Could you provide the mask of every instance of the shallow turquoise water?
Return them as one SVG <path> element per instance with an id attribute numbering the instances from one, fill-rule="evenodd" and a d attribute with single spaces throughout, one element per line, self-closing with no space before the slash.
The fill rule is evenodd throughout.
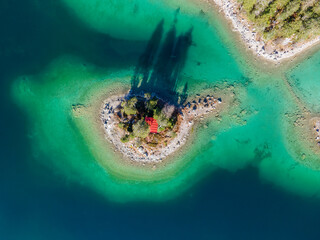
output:
<path id="1" fill-rule="evenodd" d="M 301 98 L 303 102 L 307 104 L 308 108 L 315 112 L 319 112 L 320 110 L 319 106 L 320 96 L 320 84 L 319 86 L 320 78 L 320 53 L 318 52 L 304 61 L 293 69 L 288 74 L 289 81 L 293 84 L 294 89 L 299 97 Z"/>
<path id="2" fill-rule="evenodd" d="M 100 32 L 106 33 L 116 38 L 147 41 L 157 25 L 161 20 L 165 20 L 164 25 L 166 31 L 174 24 L 175 15 L 177 19 L 176 25 L 178 33 L 186 31 L 193 27 L 192 35 L 193 45 L 189 51 L 187 64 L 184 70 L 184 76 L 193 78 L 198 80 L 212 82 L 223 79 L 238 81 L 243 77 L 242 73 L 235 60 L 231 55 L 226 45 L 224 45 L 218 32 L 222 30 L 220 25 L 213 26 L 209 24 L 209 21 L 217 21 L 216 19 L 212 20 L 208 16 L 200 14 L 200 10 L 187 2 L 179 5 L 179 1 L 169 4 L 159 1 L 158 2 L 141 0 L 128 3 L 125 1 L 80 1 L 66 0 L 67 6 L 70 6 L 70 11 L 76 15 L 80 20 L 86 22 L 92 28 Z"/>
<path id="3" fill-rule="evenodd" d="M 132 74 L 135 64 L 156 24 L 164 17 L 167 30 L 172 24 L 179 1 L 168 4 L 145 0 L 127 2 L 121 1 L 79 1 L 65 0 L 61 6 L 55 2 L 41 3 L 32 1 L 24 7 L 31 16 L 23 16 L 21 23 L 27 17 L 36 19 L 27 30 L 32 31 L 34 24 L 39 28 L 18 52 L 13 46 L 1 54 L 10 56 L 2 68 L 6 82 L 2 82 L 6 93 L 2 95 L 6 116 L 2 119 L 6 138 L 1 140 L 5 159 L 5 169 L 0 176 L 4 193 L 0 206 L 0 235 L 7 239 L 58 239 L 85 239 L 94 236 L 98 239 L 135 237 L 145 239 L 157 232 L 155 239 L 188 237 L 204 239 L 218 238 L 227 239 L 243 238 L 266 239 L 302 238 L 315 239 L 320 235 L 317 223 L 320 210 L 318 199 L 320 191 L 320 173 L 297 163 L 295 156 L 288 151 L 283 125 L 285 113 L 296 111 L 294 99 L 277 71 L 263 72 L 246 63 L 219 20 L 199 13 L 200 9 L 184 3 L 177 17 L 177 28 L 180 33 L 193 26 L 193 43 L 181 78 L 190 82 L 190 93 L 211 89 L 214 83 L 226 82 L 235 86 L 241 101 L 230 116 L 222 117 L 221 123 L 214 119 L 206 122 L 208 127 L 201 126 L 191 147 L 182 159 L 188 163 L 178 172 L 162 181 L 150 182 L 135 181 L 116 178 L 97 163 L 90 150 L 90 143 L 84 141 L 70 114 L 70 105 L 84 101 L 90 90 L 99 87 L 108 89 L 116 84 L 129 85 L 129 80 L 121 78 Z M 317 72 L 318 58 L 318 53 L 293 70 L 292 79 L 297 79 L 296 94 L 313 109 L 317 111 L 317 77 L 311 77 Z M 38 49 L 52 49 L 42 56 L 36 54 Z M 55 9 L 49 17 L 42 19 L 49 7 Z M 127 203 L 121 204 L 110 203 L 109 200 Z M 58 231 L 50 230 L 52 225 L 57 226 Z M 47 32 L 47 26 L 51 24 L 54 28 Z M 58 16 L 61 22 L 56 23 Z"/>
<path id="4" fill-rule="evenodd" d="M 318 195 L 319 185 L 315 184 L 302 187 L 309 181 L 319 182 L 320 174 L 296 163 L 284 142 L 286 137 L 282 129 L 285 113 L 294 111 L 296 107 L 290 94 L 279 74 L 264 72 L 244 63 L 237 49 L 233 45 L 225 44 L 232 40 L 228 33 L 222 30 L 217 19 L 204 15 L 199 15 L 200 9 L 192 8 L 188 5 L 178 10 L 170 5 L 160 4 L 151 4 L 148 0 L 124 5 L 119 2 L 109 2 L 104 5 L 85 2 L 75 4 L 71 1 L 67 4 L 77 16 L 96 31 L 107 32 L 113 37 L 120 37 L 138 41 L 137 46 L 141 49 L 140 40 L 147 41 L 152 31 L 150 25 L 163 19 L 167 30 L 176 22 L 177 33 L 182 33 L 192 28 L 192 45 L 188 53 L 187 61 L 180 78 L 189 82 L 191 94 L 210 88 L 216 83 L 233 84 L 240 100 L 240 104 L 222 119 L 221 124 L 214 120 L 208 123 L 208 129 L 200 128 L 197 134 L 195 144 L 180 157 L 186 164 L 179 172 L 171 173 L 164 182 L 157 178 L 157 185 L 151 182 L 125 181 L 113 178 L 113 174 L 106 171 L 97 163 L 91 153 L 94 148 L 89 140 L 83 141 L 80 129 L 76 127 L 70 112 L 70 105 L 83 102 L 92 89 L 102 88 L 111 89 L 116 80 L 133 74 L 133 66 L 122 68 L 102 67 L 76 56 L 60 56 L 35 76 L 20 77 L 13 88 L 13 94 L 29 116 L 30 128 L 33 129 L 32 139 L 34 151 L 40 156 L 48 155 L 51 159 L 47 164 L 61 171 L 76 181 L 79 179 L 83 183 L 116 200 L 124 201 L 136 199 L 166 199 L 186 190 L 204 176 L 198 174 L 202 171 L 208 172 L 222 168 L 232 172 L 250 166 L 256 166 L 262 177 L 292 191 L 306 195 Z M 150 11 L 139 11 L 134 21 L 112 17 L 117 7 L 117 16 L 121 14 L 126 15 L 128 11 L 137 8 L 148 8 Z M 112 25 L 95 25 L 96 21 L 103 23 L 102 19 L 112 20 Z M 91 13 L 92 17 L 78 13 L 79 8 Z M 119 29 L 129 29 L 124 34 L 131 37 L 119 35 Z M 102 153 L 109 159 L 115 157 L 110 153 Z M 123 80 L 121 84 L 128 85 L 128 80 Z M 160 14 L 149 14 L 156 10 Z M 139 25 L 135 31 L 134 24 Z M 147 21 L 151 24 L 141 24 Z M 126 49 L 129 53 L 134 50 Z"/>
<path id="5" fill-rule="evenodd" d="M 55 60 L 45 69 L 41 73 L 34 76 L 26 76 L 19 79 L 13 89 L 13 93 L 29 115 L 30 126 L 33 130 L 32 138 L 35 154 L 42 156 L 47 154 L 52 160 L 47 163 L 75 180 L 80 178 L 83 183 L 91 186 L 106 195 L 121 201 L 136 199 L 166 199 L 176 195 L 191 186 L 193 182 L 197 181 L 196 173 L 206 162 L 192 160 L 197 153 L 202 143 L 191 149 L 189 153 L 183 156 L 185 162 L 191 162 L 185 171 L 181 171 L 170 177 L 170 181 L 161 182 L 155 186 L 151 183 L 128 182 L 116 180 L 98 164 L 89 152 L 90 142 L 83 143 L 70 115 L 70 105 L 81 102 L 90 88 L 110 88 L 116 79 L 133 74 L 133 66 L 120 71 L 115 68 L 102 68 L 75 56 L 63 56 Z M 204 19 L 185 13 L 177 13 L 177 33 L 193 28 L 192 35 L 193 43 L 188 53 L 187 63 L 180 78 L 188 80 L 191 92 L 196 92 L 215 82 L 242 83 L 246 80 L 241 69 L 232 57 L 228 48 L 221 42 L 220 37 L 212 26 L 208 25 Z M 162 17 L 168 25 L 172 25 L 176 9 L 162 6 L 162 10 L 167 12 Z M 151 33 L 146 25 L 144 37 L 147 42 Z M 155 23 L 159 20 L 158 16 L 149 16 Z M 113 158 L 112 154 L 108 153 L 108 158 Z M 186 184 L 187 179 L 195 179 Z M 122 83 L 129 85 L 128 80 Z M 206 140 L 202 144 L 207 145 Z M 141 21 L 146 21 L 143 17 Z"/>

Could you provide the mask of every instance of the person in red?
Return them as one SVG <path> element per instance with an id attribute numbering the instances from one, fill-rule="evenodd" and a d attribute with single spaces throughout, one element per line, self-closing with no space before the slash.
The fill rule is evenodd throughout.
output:
<path id="1" fill-rule="evenodd" d="M 150 133 L 157 133 L 158 125 L 157 120 L 151 117 L 146 117 L 145 120 L 150 127 Z"/>

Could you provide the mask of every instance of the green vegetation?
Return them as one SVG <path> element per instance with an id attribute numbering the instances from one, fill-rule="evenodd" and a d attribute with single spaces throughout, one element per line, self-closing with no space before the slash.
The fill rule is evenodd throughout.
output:
<path id="1" fill-rule="evenodd" d="M 130 141 L 130 140 L 134 139 L 134 135 L 132 134 L 126 134 L 122 139 L 121 137 L 121 142 L 125 143 Z"/>
<path id="2" fill-rule="evenodd" d="M 160 129 L 171 128 L 173 125 L 172 120 L 171 118 L 167 118 L 167 117 L 164 112 L 163 110 L 162 112 L 162 110 L 158 108 L 158 110 L 157 108 L 155 112 L 154 110 L 154 118 L 156 119 Z"/>
<path id="3" fill-rule="evenodd" d="M 146 106 L 148 110 L 152 110 L 150 111 L 154 110 L 157 105 L 158 101 L 158 99 L 154 98 L 147 101 L 147 106 Z"/>
<path id="4" fill-rule="evenodd" d="M 142 138 L 146 138 L 149 135 L 150 131 L 149 125 L 147 124 L 145 120 L 142 119 L 133 124 L 133 135 L 136 137 Z"/>
<path id="5" fill-rule="evenodd" d="M 121 107 L 123 107 L 122 111 L 127 115 L 133 115 L 137 113 L 136 105 L 137 101 L 138 101 L 136 97 L 133 97 L 127 101 L 125 101 L 121 103 Z"/>
<path id="6" fill-rule="evenodd" d="M 236 0 L 241 4 L 242 8 L 241 8 L 245 13 L 250 21 L 254 23 L 256 28 L 263 36 L 267 40 L 273 40 L 292 37 L 294 41 L 312 38 L 320 34 L 320 7 L 319 0 L 245 0 Z"/>
<path id="7" fill-rule="evenodd" d="M 173 131 L 175 124 L 176 126 L 178 112 L 175 106 L 171 105 L 156 97 L 151 97 L 151 94 L 147 93 L 143 96 L 134 96 L 127 99 L 122 102 L 118 108 L 117 115 L 119 119 L 118 127 L 125 131 L 124 135 L 121 139 L 122 143 L 126 143 L 130 141 L 135 140 L 135 145 L 141 145 L 143 141 L 152 147 L 157 146 L 157 145 L 162 142 L 168 141 L 168 139 L 164 140 L 164 138 L 173 138 L 177 135 Z M 150 134 L 150 127 L 145 118 L 155 119 L 158 125 L 158 134 Z"/>

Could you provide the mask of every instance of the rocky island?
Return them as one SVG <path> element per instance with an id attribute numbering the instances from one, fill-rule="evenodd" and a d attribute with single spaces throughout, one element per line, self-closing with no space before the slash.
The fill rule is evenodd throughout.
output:
<path id="1" fill-rule="evenodd" d="M 97 82 L 94 88 L 86 89 L 86 95 L 71 104 L 71 114 L 76 128 L 80 130 L 86 145 L 90 144 L 90 150 L 99 164 L 109 171 L 133 179 L 153 179 L 157 177 L 161 178 L 170 175 L 189 162 L 185 158 L 196 143 L 200 144 L 198 139 L 200 134 L 210 130 L 212 120 L 222 129 L 226 129 L 233 123 L 245 126 L 246 121 L 241 118 L 246 113 L 240 106 L 241 102 L 238 96 L 247 95 L 242 83 L 231 83 L 225 79 L 218 82 L 206 83 L 200 79 L 196 80 L 189 77 L 183 72 L 189 49 L 197 47 L 192 39 L 193 27 L 188 28 L 183 31 L 176 31 L 176 19 L 173 24 L 166 29 L 163 21 L 159 22 L 146 44 L 135 66 L 127 73 L 121 73 L 120 77 L 111 77 L 105 81 L 105 75 L 101 76 L 103 80 Z M 113 82 L 112 86 L 108 83 L 116 79 L 117 83 Z M 214 141 L 215 136 L 208 139 Z"/>
<path id="2" fill-rule="evenodd" d="M 208 95 L 204 97 L 198 97 L 194 100 L 182 106 L 177 106 L 166 102 L 157 96 L 147 93 L 143 95 L 116 96 L 111 97 L 105 101 L 103 109 L 101 113 L 101 119 L 104 125 L 107 138 L 110 142 L 114 144 L 115 148 L 130 160 L 144 162 L 157 162 L 161 161 L 184 145 L 191 131 L 196 120 L 202 118 L 207 114 L 213 113 L 217 111 L 222 100 L 220 98 L 216 99 L 213 95 Z"/>
<path id="3" fill-rule="evenodd" d="M 121 153 L 124 157 L 134 161 L 143 162 L 160 162 L 167 157 L 178 150 L 185 144 L 196 120 L 204 117 L 204 115 L 218 111 L 218 105 L 222 102 L 222 98 L 216 98 L 212 95 L 188 97 L 188 83 L 179 84 L 179 76 L 184 66 L 189 47 L 192 46 L 192 28 L 188 31 L 177 36 L 174 23 L 162 43 L 163 27 L 163 20 L 158 25 L 151 37 L 144 52 L 140 57 L 139 61 L 132 78 L 130 91 L 124 95 L 118 95 L 112 96 L 104 101 L 101 112 L 101 119 L 106 133 L 106 137 L 113 145 L 116 150 Z"/>

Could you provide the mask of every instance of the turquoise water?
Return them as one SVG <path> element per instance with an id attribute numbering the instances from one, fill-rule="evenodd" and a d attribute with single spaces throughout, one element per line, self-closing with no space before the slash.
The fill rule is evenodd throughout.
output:
<path id="1" fill-rule="evenodd" d="M 151 177 L 151 173 L 147 173 L 149 180 L 148 182 L 127 181 L 124 175 L 124 180 L 114 180 L 112 175 L 97 164 L 95 155 L 91 156 L 90 151 L 99 152 L 103 151 L 88 140 L 83 141 L 81 135 L 82 128 L 78 129 L 70 115 L 70 105 L 85 101 L 86 95 L 91 96 L 95 94 L 96 89 L 112 89 L 112 85 L 117 81 L 121 80 L 123 85 L 129 85 L 130 78 L 122 79 L 133 74 L 133 67 L 122 70 L 99 67 L 77 56 L 67 55 L 57 58 L 38 74 L 33 76 L 24 76 L 18 79 L 13 88 L 13 93 L 20 103 L 24 103 L 24 109 L 30 115 L 29 120 L 33 133 L 32 138 L 34 149 L 37 155 L 42 156 L 46 154 L 52 159 L 49 163 L 70 177 L 76 179 L 80 176 L 81 181 L 108 196 L 119 201 L 124 201 L 136 199 L 166 199 L 174 196 L 191 186 L 198 178 L 195 173 L 204 167 L 201 162 L 192 160 L 199 150 L 200 144 L 194 148 L 180 160 L 182 166 L 172 166 L 174 170 L 157 173 L 160 177 Z M 161 16 L 169 26 L 173 24 L 175 14 L 177 19 L 177 31 L 181 32 L 193 26 L 192 37 L 193 43 L 189 50 L 187 62 L 181 77 L 189 79 L 190 91 L 196 92 L 215 82 L 242 83 L 246 80 L 242 71 L 230 54 L 229 50 L 221 41 L 219 36 L 207 22 L 192 15 L 181 12 L 177 13 L 176 9 L 170 8 L 162 8 L 167 14 Z M 145 28 L 145 41 L 147 41 L 152 32 Z M 171 181 L 163 181 L 155 185 L 149 182 L 152 178 L 153 182 L 170 178 Z M 106 152 L 106 159 L 114 158 L 113 154 Z M 140 170 L 140 173 L 133 173 L 138 179 L 140 174 L 145 175 Z M 177 168 L 187 167 L 186 171 Z M 156 16 L 154 21 L 162 20 Z M 202 145 L 208 145 L 205 140 Z M 128 173 L 121 174 L 130 175 L 127 168 Z M 189 178 L 189 184 L 185 183 Z M 145 21 L 144 17 L 141 21 Z"/>
<path id="2" fill-rule="evenodd" d="M 45 163 L 71 178 L 97 190 L 107 197 L 119 201 L 128 201 L 141 199 L 158 200 L 171 198 L 183 192 L 203 177 L 200 173 L 205 169 L 209 172 L 219 168 L 234 171 L 250 166 L 256 167 L 263 178 L 291 191 L 310 196 L 318 195 L 319 184 L 304 184 L 310 181 L 317 183 L 320 176 L 317 172 L 297 163 L 295 156 L 287 150 L 286 139 L 283 128 L 284 114 L 297 110 L 294 97 L 285 84 L 279 71 L 269 73 L 256 69 L 249 64 L 244 64 L 237 48 L 227 43 L 233 39 L 226 31 L 222 32 L 218 20 L 208 15 L 200 15 L 200 9 L 187 5 L 177 10 L 173 6 L 162 3 L 152 4 L 148 0 L 124 5 L 119 2 L 109 2 L 104 5 L 106 9 L 94 1 L 78 3 L 67 2 L 68 9 L 95 31 L 109 33 L 111 38 L 115 37 L 138 42 L 138 49 L 143 49 L 141 41 L 148 40 L 152 32 L 150 25 L 163 19 L 167 30 L 175 23 L 178 34 L 192 28 L 192 45 L 188 53 L 187 61 L 180 78 L 187 79 L 190 87 L 189 92 L 194 94 L 223 83 L 233 87 L 239 103 L 222 115 L 221 123 L 214 120 L 208 121 L 208 129 L 200 127 L 195 136 L 195 144 L 167 166 L 154 172 L 136 168 L 116 166 L 116 159 L 112 152 L 103 146 L 95 135 L 91 120 L 78 120 L 72 116 L 70 109 L 72 104 L 94 105 L 94 97 L 104 89 L 116 93 L 115 84 L 125 87 L 128 86 L 134 67 L 103 67 L 74 54 L 62 55 L 52 60 L 50 64 L 39 73 L 18 78 L 13 86 L 13 95 L 29 117 L 29 127 L 32 131 L 31 140 L 35 154 L 42 157 L 47 155 L 51 160 Z M 135 9 L 135 20 L 131 21 L 127 18 L 121 19 L 113 16 L 116 8 L 117 16 Z M 103 19 L 112 19 L 112 25 L 96 25 Z M 129 29 L 122 33 L 126 36 L 119 35 L 119 29 Z M 150 24 L 138 24 L 137 30 L 133 27 L 137 22 Z M 88 10 L 93 16 L 83 15 Z M 130 54 L 137 49 L 126 49 Z M 84 9 L 80 15 L 78 8 Z M 154 10 L 160 14 L 151 14 Z"/>
<path id="3" fill-rule="evenodd" d="M 318 53 L 290 70 L 280 69 L 268 71 L 257 69 L 243 55 L 230 33 L 216 16 L 216 12 L 200 12 L 200 7 L 184 1 L 83 1 L 64 0 L 59 3 L 52 1 L 41 3 L 37 1 L 27 1 L 22 6 L 21 19 L 11 17 L 18 3 L 3 4 L 3 9 L 8 12 L 7 20 L 12 21 L 12 28 L 6 27 L 7 35 L 1 40 L 7 48 L 0 52 L 5 60 L 1 66 L 4 92 L 1 96 L 5 114 L 1 121 L 5 138 L 1 138 L 5 169 L 0 173 L 1 187 L 4 193 L 0 206 L 0 235 L 7 239 L 87 239 L 93 236 L 97 239 L 118 238 L 164 239 L 194 238 L 205 239 L 251 239 L 317 239 L 319 232 L 317 225 L 319 212 L 320 173 L 298 162 L 298 156 L 290 151 L 287 139 L 285 114 L 298 111 L 295 94 L 313 111 L 317 111 L 317 78 L 313 76 L 319 63 Z M 158 22 L 164 19 L 166 31 L 172 26 L 176 15 L 177 32 L 183 32 L 193 27 L 192 37 L 193 41 L 180 81 L 189 81 L 190 95 L 207 90 L 214 92 L 214 85 L 233 87 L 239 101 L 230 109 L 221 115 L 221 119 L 207 119 L 196 131 L 190 147 L 174 159 L 172 164 L 153 172 L 110 165 L 117 160 L 111 151 L 101 145 L 92 127 L 92 119 L 75 119 L 70 109 L 73 103 L 94 103 L 95 96 L 103 90 L 114 92 L 130 86 L 130 77 L 141 53 Z M 288 88 L 283 79 L 284 74 L 288 76 L 293 92 Z M 25 35 L 25 40 L 21 44 L 20 35 Z M 53 224 L 57 231 L 51 229 Z"/>
<path id="4" fill-rule="evenodd" d="M 296 93 L 308 107 L 310 109 L 314 112 L 319 112 L 320 89 L 319 85 L 320 77 L 320 56 L 319 52 L 310 57 L 294 68 L 288 74 L 289 81 L 291 82 Z"/>

